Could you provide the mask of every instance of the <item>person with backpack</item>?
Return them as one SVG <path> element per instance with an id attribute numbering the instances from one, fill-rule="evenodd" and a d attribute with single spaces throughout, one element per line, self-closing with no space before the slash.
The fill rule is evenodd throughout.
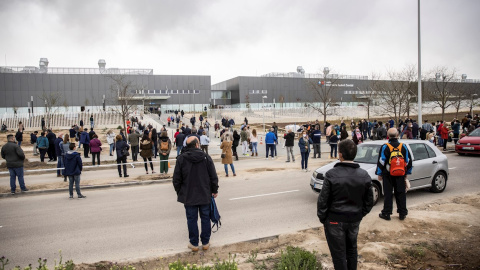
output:
<path id="1" fill-rule="evenodd" d="M 152 152 L 153 147 L 153 143 L 148 134 L 144 134 L 140 143 L 140 151 L 141 149 L 140 155 L 143 159 L 146 172 L 147 175 L 148 173 L 148 167 L 147 160 L 149 161 L 151 169 L 153 174 L 155 173 L 152 161 L 153 151 Z"/>
<path id="2" fill-rule="evenodd" d="M 127 161 L 127 157 L 130 153 L 128 152 L 130 148 L 128 144 L 123 139 L 122 135 L 118 134 L 116 137 L 116 141 L 115 146 L 117 158 L 116 160 L 119 177 L 122 177 L 122 163 L 123 165 L 123 176 L 126 177 L 130 177 L 127 173 L 126 163 Z"/>
<path id="3" fill-rule="evenodd" d="M 408 213 L 406 202 L 406 194 L 409 183 L 407 177 L 412 171 L 412 161 L 411 154 L 406 145 L 398 141 L 399 131 L 395 128 L 390 128 L 387 133 L 389 138 L 388 143 L 382 145 L 379 155 L 376 172 L 379 181 L 383 181 L 384 203 L 383 209 L 379 215 L 381 219 L 389 220 L 393 210 L 392 191 L 394 191 L 394 195 L 395 197 L 400 220 L 404 220 Z"/>
<path id="4" fill-rule="evenodd" d="M 166 131 L 162 131 L 159 138 L 159 146 L 160 166 L 160 173 L 168 174 L 168 161 L 169 155 L 171 151 L 172 145 L 171 141 L 168 136 L 168 132 Z"/>

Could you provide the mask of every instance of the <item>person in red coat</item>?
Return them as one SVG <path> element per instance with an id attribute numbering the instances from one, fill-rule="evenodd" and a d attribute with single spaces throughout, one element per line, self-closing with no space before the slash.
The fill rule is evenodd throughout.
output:
<path id="1" fill-rule="evenodd" d="M 449 133 L 450 131 L 444 123 L 440 128 L 440 134 L 443 141 L 443 151 L 446 151 L 447 149 L 447 144 L 449 136 Z"/>

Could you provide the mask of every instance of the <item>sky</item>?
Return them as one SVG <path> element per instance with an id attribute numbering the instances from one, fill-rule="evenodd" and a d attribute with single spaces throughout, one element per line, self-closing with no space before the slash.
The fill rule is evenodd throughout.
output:
<path id="1" fill-rule="evenodd" d="M 192 75 L 211 75 L 212 84 L 239 76 L 258 76 L 272 72 L 295 72 L 298 65 L 303 67 L 306 73 L 318 73 L 328 66 L 332 73 L 354 75 L 385 74 L 390 71 L 399 71 L 409 65 L 417 65 L 418 54 L 417 31 L 417 0 L 305 0 L 301 1 L 273 0 L 244 0 L 240 1 L 214 0 L 101 0 L 26 0 L 20 1 L 0 0 L 0 66 L 38 66 L 40 57 L 48 58 L 50 67 L 97 67 L 98 59 L 106 59 L 107 68 L 144 68 L 153 69 L 155 74 Z M 480 0 L 421 0 L 422 73 L 426 74 L 437 67 L 455 68 L 458 74 L 467 74 L 469 79 L 480 79 L 480 15 Z"/>

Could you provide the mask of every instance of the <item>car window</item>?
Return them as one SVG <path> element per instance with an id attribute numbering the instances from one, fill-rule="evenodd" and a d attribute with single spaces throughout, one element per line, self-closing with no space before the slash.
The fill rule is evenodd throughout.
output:
<path id="1" fill-rule="evenodd" d="M 469 134 L 467 135 L 469 136 L 480 137 L 480 129 L 477 128 L 477 129 L 473 131 Z"/>
<path id="2" fill-rule="evenodd" d="M 424 144 L 419 143 L 417 144 L 409 144 L 412 151 L 412 153 L 414 160 L 420 160 L 429 158 L 427 150 Z"/>
<path id="3" fill-rule="evenodd" d="M 429 158 L 433 158 L 436 157 L 436 154 L 434 150 L 427 144 L 425 144 L 425 146 L 427 150 L 429 157 Z"/>
<path id="4" fill-rule="evenodd" d="M 354 162 L 365 163 L 376 164 L 378 161 L 378 156 L 381 146 L 382 145 L 376 145 L 362 144 L 358 146 L 357 151 L 356 158 L 355 156 Z"/>

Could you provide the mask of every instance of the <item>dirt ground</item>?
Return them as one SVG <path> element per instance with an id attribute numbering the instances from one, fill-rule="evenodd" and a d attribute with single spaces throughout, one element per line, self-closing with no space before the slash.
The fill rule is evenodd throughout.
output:
<path id="1" fill-rule="evenodd" d="M 410 209 L 406 221 L 400 221 L 397 217 L 393 217 L 391 221 L 383 221 L 378 218 L 376 213 L 371 213 L 362 221 L 358 241 L 359 260 L 358 269 L 452 269 L 480 269 L 480 225 L 480 193 L 466 196 L 439 200 L 433 203 L 423 205 Z M 189 252 L 139 261 L 121 262 L 120 265 L 131 265 L 138 269 L 168 269 L 169 263 L 179 260 L 194 264 L 212 265 L 214 261 L 233 259 L 237 261 L 240 269 L 244 270 L 257 269 L 272 269 L 280 254 L 288 245 L 297 246 L 316 252 L 317 257 L 322 263 L 324 269 L 333 269 L 330 255 L 322 227 L 318 227 L 295 233 L 276 236 L 253 241 L 212 248 L 208 251 L 195 253 Z M 109 269 L 112 263 L 104 261 L 93 264 L 86 264 L 78 265 L 75 269 Z"/>

